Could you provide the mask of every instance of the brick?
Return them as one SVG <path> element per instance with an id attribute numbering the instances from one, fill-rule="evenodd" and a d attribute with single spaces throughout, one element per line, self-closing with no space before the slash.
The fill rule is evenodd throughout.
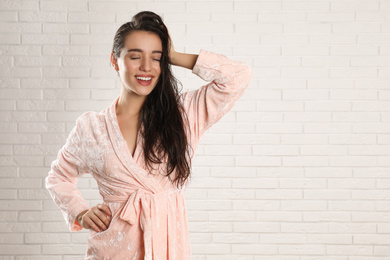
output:
<path id="1" fill-rule="evenodd" d="M 37 134 L 22 134 L 18 135 L 12 134 L 0 134 L 0 140 L 2 144 L 36 144 L 40 142 L 40 136 Z"/>
<path id="2" fill-rule="evenodd" d="M 12 21 L 16 21 L 14 22 L 18 21 L 18 12 L 14 11 L 6 11 L 2 10 L 0 20 L 1 21 L 7 22 Z"/>
<path id="3" fill-rule="evenodd" d="M 190 233 L 195 232 L 206 232 L 204 233 L 213 232 L 231 232 L 232 230 L 232 223 L 226 222 L 190 222 L 188 226 L 190 231 Z"/>
<path id="4" fill-rule="evenodd" d="M 116 2 L 104 1 L 100 1 L 98 2 L 92 2 L 88 3 L 88 11 L 97 12 L 106 12 L 110 13 L 121 12 L 128 12 L 132 10 L 136 10 L 137 3 L 133 2 Z M 132 14 L 133 15 L 136 13 Z"/>
<path id="5" fill-rule="evenodd" d="M 372 202 L 368 201 L 356 201 L 347 200 L 343 201 L 330 201 L 329 204 L 329 210 L 336 211 L 362 211 L 373 211 L 375 210 L 375 206 Z"/>
<path id="6" fill-rule="evenodd" d="M 255 197 L 255 190 L 241 189 L 221 189 L 213 190 L 214 189 L 207 191 L 207 197 L 210 199 L 247 199 L 247 200 L 256 198 Z"/>
<path id="7" fill-rule="evenodd" d="M 290 144 L 309 145 L 315 145 L 328 144 L 328 139 L 326 136 L 313 134 L 293 134 L 289 135 L 287 134 L 281 137 L 281 144 Z"/>
<path id="8" fill-rule="evenodd" d="M 46 190 L 25 189 L 19 189 L 18 192 L 17 197 L 22 200 L 26 200 L 30 199 L 39 200 L 49 199 L 51 198 L 49 194 Z M 22 176 L 25 177 L 30 177 L 28 176 Z M 48 173 L 44 174 L 47 175 L 47 174 Z M 30 212 L 27 213 L 30 214 Z"/>
<path id="9" fill-rule="evenodd" d="M 17 124 L 15 123 L 0 123 L 0 131 L 4 133 L 6 132 L 11 133 L 11 132 L 13 133 L 17 131 Z"/>
<path id="10" fill-rule="evenodd" d="M 219 23 L 220 22 L 235 22 L 235 24 L 242 23 L 252 23 L 257 21 L 258 14 L 254 13 L 243 13 L 225 12 L 223 13 L 212 13 L 211 16 L 211 21 Z"/>
<path id="11" fill-rule="evenodd" d="M 210 169 L 211 173 L 210 176 L 215 177 L 255 177 L 256 175 L 256 170 L 252 168 L 244 167 L 214 167 Z"/>
<path id="12" fill-rule="evenodd" d="M 0 155 L 12 155 L 13 153 L 13 149 L 12 145 L 2 145 L 2 147 L 0 147 Z M 4 133 L 6 131 L 3 129 L 1 129 L 3 127 L 0 127 L 1 130 L 3 130 Z M 7 131 L 10 132 L 15 132 L 14 128 L 13 131 Z M 5 175 L 9 174 L 10 173 L 5 173 Z M 10 177 L 12 177 L 11 175 Z M 16 130 L 16 127 L 15 128 Z"/>
<path id="13" fill-rule="evenodd" d="M 66 22 L 67 20 L 67 14 L 63 12 L 50 12 L 34 11 L 36 12 L 30 11 L 23 11 L 19 12 L 19 20 L 21 21 L 34 22 L 51 22 L 55 23 L 62 22 Z"/>
<path id="14" fill-rule="evenodd" d="M 260 234 L 260 241 L 261 243 L 274 244 L 303 244 L 307 243 L 306 235 L 300 234 L 282 234 L 284 235 L 278 234 Z"/>
<path id="15" fill-rule="evenodd" d="M 42 32 L 41 28 L 41 24 L 37 23 L 17 22 L 2 22 L 0 25 L 0 32 L 3 33 L 40 33 Z"/>
<path id="16" fill-rule="evenodd" d="M 87 24 L 81 24 L 73 23 L 75 24 L 69 23 L 45 23 L 42 25 L 43 31 L 43 33 L 70 34 L 84 34 L 89 33 L 89 25 Z"/>
<path id="17" fill-rule="evenodd" d="M 337 124 L 331 123 L 309 123 L 311 124 L 306 124 L 304 128 L 304 132 L 310 134 L 330 133 L 333 134 L 346 134 L 351 132 L 351 128 L 350 124 L 346 124 L 338 123 Z M 320 151 L 325 151 L 329 152 L 329 155 L 333 154 L 338 155 L 341 153 L 346 154 L 344 149 L 341 147 L 333 149 L 329 149 L 326 147 L 321 147 L 317 150 L 319 154 L 324 154 Z M 315 149 L 312 148 L 311 151 L 313 151 L 315 156 L 315 153 L 316 155 Z M 301 153 L 304 154 L 306 153 Z"/>
<path id="18" fill-rule="evenodd" d="M 23 234 L 1 234 L 0 237 L 0 242 L 2 245 L 7 244 L 22 244 L 23 242 Z"/>
<path id="19" fill-rule="evenodd" d="M 68 13 L 68 22 L 81 23 L 85 23 L 104 22 L 114 22 L 115 20 L 115 15 L 111 13 L 101 12 L 70 12 L 72 13 Z"/>
<path id="20" fill-rule="evenodd" d="M 13 200 L 17 199 L 17 190 L 9 189 L 5 190 L 4 190 L 2 194 L 0 194 L 0 199 L 5 200 Z"/>
<path id="21" fill-rule="evenodd" d="M 57 110 L 64 110 L 64 102 L 52 100 L 53 101 L 31 100 L 20 100 L 22 101 L 17 101 L 16 105 L 18 110 L 33 110 L 38 111 Z"/>
<path id="22" fill-rule="evenodd" d="M 331 33 L 332 29 L 331 24 L 315 23 L 287 23 L 285 24 L 284 25 L 284 32 L 290 34 L 297 34 L 295 33 L 301 34 L 305 33 L 310 34 L 326 34 L 324 35 Z M 312 2 L 315 3 L 317 2 Z"/>
<path id="23" fill-rule="evenodd" d="M 234 24 L 232 23 L 200 23 L 192 24 L 194 23 L 191 23 L 187 24 L 187 33 L 199 35 L 199 34 L 203 35 L 214 34 L 218 35 L 219 34 L 230 34 L 234 32 Z"/>
<path id="24" fill-rule="evenodd" d="M 41 229 L 42 224 L 38 222 L 34 223 L 18 222 L 2 222 L 2 225 L 0 225 L 0 232 L 3 233 L 24 233 L 37 232 L 41 232 L 42 227 Z M 14 221 L 17 219 L 13 219 Z"/>
<path id="25" fill-rule="evenodd" d="M 67 245 L 60 245 L 62 244 L 55 245 L 43 244 L 42 247 L 42 253 L 45 254 L 54 254 L 58 255 L 71 254 L 85 254 L 85 253 L 87 249 L 86 245 L 75 245 L 71 244 Z"/>
<path id="26" fill-rule="evenodd" d="M 61 45 L 57 44 L 59 45 L 44 45 L 42 48 L 43 55 L 53 55 L 58 56 L 77 55 L 87 55 L 89 54 L 88 47 L 86 46 L 81 45 L 73 46 Z"/>
<path id="27" fill-rule="evenodd" d="M 86 79 L 80 78 L 72 78 L 70 79 L 69 80 L 69 84 L 70 88 L 81 89 L 85 88 L 98 89 L 110 89 L 115 88 L 115 83 L 114 79 L 94 79 L 90 78 Z"/>
<path id="28" fill-rule="evenodd" d="M 7 68 L 3 68 L 0 72 L 0 76 L 6 78 L 38 78 L 42 76 L 42 69 L 38 67 L 38 68 L 31 67 L 25 68 L 24 68 L 18 67 L 20 68 L 12 67 L 5 67 Z M 41 93 L 38 91 L 34 91 L 35 93 L 31 91 L 27 90 L 9 90 L 8 93 L 18 93 L 16 92 L 23 93 L 30 93 L 34 96 L 37 96 Z M 3 90 L 4 92 L 8 90 Z"/>
<path id="29" fill-rule="evenodd" d="M 298 222 L 300 223 L 282 223 L 281 226 L 281 231 L 287 233 L 312 233 L 310 234 L 317 233 L 326 233 L 328 229 L 328 224 L 326 223 L 302 223 Z"/>
<path id="30" fill-rule="evenodd" d="M 344 11 L 346 12 L 324 12 L 327 10 L 321 9 L 320 8 L 319 12 L 313 12 L 307 13 L 307 21 L 312 22 L 324 22 L 333 23 L 342 22 L 346 22 L 351 21 L 349 22 L 355 21 L 355 13 L 351 12 L 347 12 L 347 10 Z"/>
<path id="31" fill-rule="evenodd" d="M 88 90 L 78 89 L 80 90 L 72 89 L 49 89 L 44 91 L 43 95 L 45 100 L 61 100 L 76 99 L 80 99 L 84 100 L 90 98 L 90 91 Z"/>
<path id="32" fill-rule="evenodd" d="M 226 1 L 211 2 L 203 1 L 197 1 L 195 2 L 186 2 L 186 9 L 187 11 L 196 12 L 222 12 L 233 11 L 233 6 L 236 7 L 235 3 Z"/>
<path id="33" fill-rule="evenodd" d="M 276 233 L 280 232 L 280 224 L 276 223 L 272 223 L 266 222 L 268 223 L 262 222 L 235 222 L 234 225 L 234 232 L 256 233 Z"/>
<path id="34" fill-rule="evenodd" d="M 188 209 L 191 210 L 205 210 L 210 211 L 223 210 L 227 210 L 231 209 L 231 205 L 230 201 L 218 200 L 206 200 L 208 201 L 200 200 L 187 200 L 186 204 Z"/>
<path id="35" fill-rule="evenodd" d="M 255 245 L 249 244 L 245 245 L 243 244 L 233 244 L 232 247 L 232 253 L 234 254 L 247 255 L 276 255 L 278 252 L 278 245 L 258 245 L 260 244 Z"/>
<path id="36" fill-rule="evenodd" d="M 342 2 L 336 1 L 338 2 L 331 2 L 331 11 L 335 11 L 339 12 L 346 11 L 352 12 L 350 11 L 366 11 L 364 12 L 378 11 L 379 9 L 379 2 L 365 1 L 348 1 Z"/>
<path id="37" fill-rule="evenodd" d="M 16 256 L 15 260 L 61 260 L 62 258 L 62 256 L 45 256 L 39 255 L 41 256 Z M 69 259 L 65 257 L 64 259 Z"/>
<path id="38" fill-rule="evenodd" d="M 39 8 L 39 3 L 35 1 L 14 0 L 13 0 L 11 1 L 2 1 L 0 4 L 0 9 L 3 10 L 38 10 Z"/>
<path id="39" fill-rule="evenodd" d="M 37 255 L 41 254 L 41 246 L 39 245 L 23 245 L 22 247 L 19 245 L 0 245 L 0 250 L 2 253 L 2 255 L 21 255 L 25 254 L 32 255 Z"/>
<path id="40" fill-rule="evenodd" d="M 162 15 L 166 12 L 179 12 L 177 13 L 184 12 L 186 9 L 186 3 L 184 2 L 179 2 L 175 1 L 171 2 L 167 1 L 161 1 L 157 2 L 139 2 L 137 3 L 138 7 L 138 10 L 150 10 Z"/>
<path id="41" fill-rule="evenodd" d="M 53 67 L 44 67 L 43 70 L 43 75 L 44 77 L 55 78 L 59 77 L 62 78 L 73 78 L 88 77 L 89 75 L 89 70 L 90 69 L 81 67 L 77 68 L 71 67 L 70 68 L 64 67 L 57 67 L 59 68 Z"/>
<path id="42" fill-rule="evenodd" d="M 200 244 L 196 244 L 191 246 L 191 248 L 197 252 L 201 254 L 213 255 L 214 254 L 226 254 L 230 253 L 230 245 L 226 244 L 204 244 L 198 245 Z"/>
<path id="43" fill-rule="evenodd" d="M 373 246 L 352 245 L 329 245 L 326 247 L 328 253 L 334 255 L 347 255 L 351 257 L 352 256 L 365 256 L 372 255 L 373 250 Z"/>
<path id="44" fill-rule="evenodd" d="M 87 11 L 88 2 L 72 1 L 62 1 L 58 2 L 48 1 L 41 1 L 40 4 L 40 9 L 44 11 L 64 11 L 68 12 L 69 11 L 76 11 L 78 12 Z"/>
<path id="45" fill-rule="evenodd" d="M 322 66 L 335 67 L 346 67 L 350 66 L 350 58 L 346 56 L 330 56 L 325 58 L 321 56 L 317 56 L 319 57 L 303 57 L 302 60 L 302 65 L 305 67 L 315 66 L 316 67 Z"/>
<path id="46" fill-rule="evenodd" d="M 342 167 L 351 166 L 357 167 L 362 166 L 376 166 L 377 164 L 377 160 L 375 157 L 359 156 L 345 156 L 343 157 L 330 157 L 329 160 L 329 165 L 332 166 L 344 166 Z"/>
<path id="47" fill-rule="evenodd" d="M 240 155 L 238 156 L 247 155 L 251 155 L 251 147 L 247 146 L 240 146 L 236 145 L 232 146 L 223 145 L 225 146 L 215 145 L 207 145 L 205 148 L 205 155 L 212 155 L 210 156 L 217 155 L 217 156 L 224 155 L 228 155 L 226 156 L 233 155 Z"/>
<path id="48" fill-rule="evenodd" d="M 62 220 L 58 222 L 46 222 L 42 223 L 41 233 L 42 231 L 48 233 L 52 232 L 55 233 L 61 232 L 66 233 L 70 232 L 69 231 L 69 230 L 66 224 L 62 218 Z M 54 204 L 53 202 L 49 202 L 53 205 L 53 209 L 59 210 L 58 209 Z M 82 230 L 84 231 L 79 231 L 82 232 L 87 232 L 87 230 Z"/>
<path id="49" fill-rule="evenodd" d="M 375 233 L 376 231 L 376 224 L 372 223 L 355 223 L 351 222 L 343 223 L 331 223 L 333 222 L 329 223 L 329 232 L 338 234 L 341 233 L 345 233 L 354 234 L 359 233 L 357 234 L 366 233 Z"/>
<path id="50" fill-rule="evenodd" d="M 275 189 L 271 189 L 263 188 L 261 189 L 256 189 L 256 198 L 258 199 L 279 200 L 281 200 L 302 199 L 302 191 L 297 189 L 279 189 L 281 188 Z"/>
<path id="51" fill-rule="evenodd" d="M 357 22 L 353 22 L 347 23 L 349 22 L 341 23 L 343 22 L 336 24 L 338 25 L 333 27 L 332 33 L 338 34 L 340 33 L 353 34 L 362 33 L 360 34 L 369 33 L 379 33 L 381 30 L 381 24 L 379 23 L 371 23 Z"/>
<path id="52" fill-rule="evenodd" d="M 13 210 L 41 210 L 42 206 L 40 201 L 31 201 L 33 200 L 23 201 L 19 200 L 18 203 L 15 203 L 15 200 L 1 200 L 0 203 L 1 207 L 0 208 L 3 210 L 8 210 L 6 211 Z M 38 185 L 34 184 L 23 183 L 16 185 L 13 183 L 7 182 L 7 181 L 3 179 L 3 182 L 10 184 L 7 188 L 13 187 L 14 188 L 21 188 L 25 187 L 32 188 L 37 188 Z M 0 186 L 4 187 L 4 183 Z"/>
<path id="53" fill-rule="evenodd" d="M 251 201 L 245 200 L 236 200 L 232 201 L 233 206 L 233 210 L 241 211 L 245 210 L 252 211 L 276 210 L 277 210 L 281 209 L 280 208 L 279 202 L 275 201 L 263 200 L 258 199 L 256 200 Z"/>
<path id="54" fill-rule="evenodd" d="M 303 213 L 303 218 L 305 222 L 349 222 L 351 217 L 351 216 L 350 212 L 345 211 L 337 212 L 339 211 L 334 211 L 314 212 L 310 212 L 308 211 Z M 329 234 L 329 236 L 331 235 L 333 234 Z"/>
<path id="55" fill-rule="evenodd" d="M 69 42 L 69 36 L 67 35 L 53 34 L 21 34 L 22 44 L 36 44 L 40 45 L 53 44 L 68 44 Z"/>
<path id="56" fill-rule="evenodd" d="M 257 132 L 260 133 L 264 133 L 271 134 L 282 133 L 286 134 L 291 133 L 302 133 L 303 127 L 302 129 L 302 124 L 298 124 L 274 123 L 261 123 L 263 124 L 258 124 Z"/>
<path id="57" fill-rule="evenodd" d="M 17 172 L 18 168 L 17 170 L 16 167 L 0 167 L 0 177 L 3 178 L 16 178 L 18 173 Z M 1 214 L 0 216 L 1 218 Z"/>
<path id="58" fill-rule="evenodd" d="M 321 255 L 325 254 L 326 250 L 326 249 L 324 245 L 282 245 L 278 247 L 281 254 L 296 255 Z"/>
<path id="59" fill-rule="evenodd" d="M 254 211 L 212 211 L 210 212 L 209 213 L 209 217 L 211 221 L 223 222 L 226 221 L 230 222 L 239 221 L 254 221 L 255 219 L 255 215 L 256 215 Z"/>
<path id="60" fill-rule="evenodd" d="M 52 233 L 29 233 L 25 235 L 25 244 L 42 244 L 69 243 L 70 241 L 70 234 Z"/>
<path id="61" fill-rule="evenodd" d="M 190 185 L 191 185 L 192 188 L 201 188 L 199 187 L 206 188 L 230 188 L 231 186 L 231 180 L 227 178 L 206 178 L 202 177 L 204 178 L 197 178 L 192 180 Z"/>
<path id="62" fill-rule="evenodd" d="M 237 244 L 254 244 L 259 243 L 259 236 L 258 234 L 238 233 L 219 233 L 217 234 L 213 234 L 212 239 L 213 242 L 218 243 Z"/>

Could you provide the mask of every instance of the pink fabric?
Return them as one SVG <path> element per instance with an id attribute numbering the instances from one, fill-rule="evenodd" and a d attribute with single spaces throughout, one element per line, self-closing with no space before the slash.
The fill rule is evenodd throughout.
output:
<path id="1" fill-rule="evenodd" d="M 80 212 L 90 208 L 76 186 L 78 177 L 90 172 L 98 184 L 99 191 L 105 204 L 108 205 L 113 215 L 109 228 L 101 232 L 90 231 L 85 259 L 179 259 L 177 260 L 190 259 L 190 245 L 184 194 L 185 188 L 178 190 L 165 175 L 163 166 L 150 172 L 146 170 L 142 150 L 142 138 L 139 134 L 134 157 L 132 157 L 126 142 L 121 134 L 116 115 L 116 107 L 119 97 L 117 97 L 112 104 L 101 112 L 86 112 L 79 117 L 65 144 L 58 153 L 57 159 L 52 162 L 50 171 L 45 180 L 47 188 L 57 206 L 61 209 L 70 231 L 79 231 L 83 229 L 75 219 Z M 210 83 L 197 90 L 184 93 L 182 97 L 189 122 L 189 138 L 191 146 L 194 151 L 201 136 L 208 128 L 219 120 L 233 105 L 249 84 L 252 74 L 251 69 L 243 63 L 230 60 L 225 56 L 201 50 L 193 72 Z"/>

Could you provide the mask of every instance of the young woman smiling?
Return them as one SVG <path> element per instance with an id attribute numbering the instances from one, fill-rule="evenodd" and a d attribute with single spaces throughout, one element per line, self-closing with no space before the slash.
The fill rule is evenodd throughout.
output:
<path id="1" fill-rule="evenodd" d="M 175 51 L 167 29 L 160 16 L 151 12 L 141 12 L 134 16 L 131 22 L 123 24 L 116 33 L 111 54 L 111 62 L 122 83 L 120 95 L 105 109 L 98 113 L 90 111 L 83 114 L 77 119 L 76 124 L 52 165 L 46 180 L 46 186 L 56 204 L 61 210 L 71 231 L 79 231 L 85 228 L 90 230 L 85 259 L 190 259 L 190 246 L 184 197 L 184 193 L 189 181 L 192 158 L 201 136 L 229 110 L 243 93 L 250 81 L 252 74 L 250 68 L 243 63 L 231 60 L 223 55 L 201 50 L 199 55 L 180 53 Z M 185 67 L 209 83 L 194 91 L 179 93 L 177 81 L 171 73 L 171 65 Z M 96 179 L 103 202 L 90 208 L 76 187 L 77 179 L 85 173 L 89 173 Z"/>

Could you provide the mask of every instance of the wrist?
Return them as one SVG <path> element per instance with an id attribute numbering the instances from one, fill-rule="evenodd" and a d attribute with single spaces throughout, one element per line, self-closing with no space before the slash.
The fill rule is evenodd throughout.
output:
<path id="1" fill-rule="evenodd" d="M 83 215 L 89 210 L 85 210 L 81 212 L 77 215 L 76 220 L 80 225 L 82 225 L 81 221 L 82 223 L 82 219 Z"/>

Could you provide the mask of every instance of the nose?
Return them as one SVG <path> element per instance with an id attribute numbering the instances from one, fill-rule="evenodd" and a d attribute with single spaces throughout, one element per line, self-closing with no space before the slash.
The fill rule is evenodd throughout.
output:
<path id="1" fill-rule="evenodd" d="M 151 69 L 151 61 L 149 59 L 145 58 L 143 59 L 142 59 L 141 63 L 140 70 L 145 71 L 150 71 Z"/>

